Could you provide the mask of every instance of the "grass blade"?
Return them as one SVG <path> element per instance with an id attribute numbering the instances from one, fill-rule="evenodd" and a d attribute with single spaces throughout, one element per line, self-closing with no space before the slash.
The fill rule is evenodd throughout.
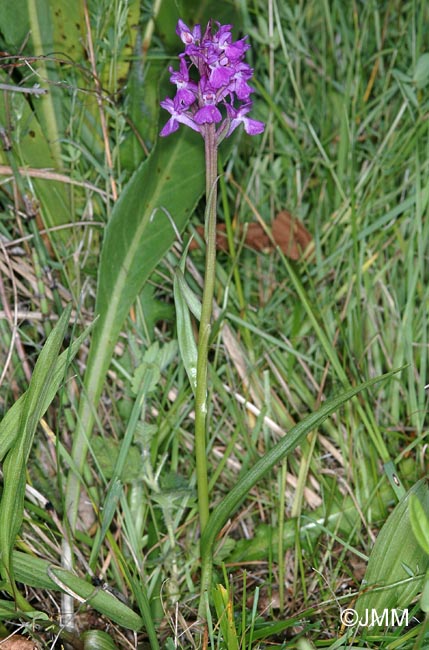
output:
<path id="1" fill-rule="evenodd" d="M 40 354 L 34 369 L 31 381 L 23 402 L 19 422 L 19 432 L 5 459 L 3 467 L 4 483 L 2 498 L 0 504 L 0 551 L 2 559 L 2 571 L 3 577 L 7 582 L 12 593 L 16 592 L 11 562 L 11 554 L 14 543 L 22 523 L 23 515 L 27 463 L 37 425 L 43 413 L 46 406 L 48 395 L 52 394 L 50 388 L 55 379 L 55 371 L 60 349 L 69 321 L 71 310 L 70 305 L 63 313 L 48 338 Z"/>
<path id="2" fill-rule="evenodd" d="M 253 467 L 238 479 L 237 483 L 216 507 L 211 514 L 201 540 L 201 547 L 203 551 L 210 553 L 218 534 L 228 519 L 232 515 L 251 489 L 260 480 L 279 462 L 298 446 L 307 435 L 346 402 L 362 391 L 377 383 L 390 377 L 399 370 L 395 370 L 378 377 L 371 379 L 348 390 L 326 402 L 320 409 L 309 415 L 291 429 L 286 436 L 279 441 L 273 448 L 257 461 Z"/>
<path id="3" fill-rule="evenodd" d="M 67 366 L 75 356 L 86 338 L 90 332 L 94 324 L 94 322 L 84 330 L 84 331 L 70 346 L 70 347 L 61 354 L 56 361 L 51 381 L 46 391 L 44 403 L 40 410 L 40 418 L 44 414 L 52 401 L 60 386 Z M 26 400 L 27 390 L 13 405 L 8 411 L 0 423 L 0 462 L 13 445 L 19 433 L 19 426 Z"/>

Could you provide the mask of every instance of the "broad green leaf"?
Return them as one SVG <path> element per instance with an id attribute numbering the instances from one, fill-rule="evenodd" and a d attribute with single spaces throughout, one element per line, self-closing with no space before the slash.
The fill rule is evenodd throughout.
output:
<path id="1" fill-rule="evenodd" d="M 192 0 L 182 0 L 181 4 L 182 18 L 191 25 L 198 23 L 205 27 L 209 19 L 216 20 L 223 24 L 233 24 L 236 31 L 240 29 L 240 14 L 235 3 L 230 3 L 224 2 L 220 3 L 216 0 L 204 0 L 196 3 Z"/>
<path id="2" fill-rule="evenodd" d="M 115 206 L 105 232 L 100 264 L 96 306 L 96 313 L 100 316 L 91 342 L 79 412 L 79 424 L 75 434 L 72 455 L 78 471 L 82 473 L 94 421 L 94 408 L 97 406 L 118 335 L 129 310 L 151 273 L 173 243 L 176 235 L 170 219 L 174 220 L 175 228 L 182 231 L 203 192 L 205 184 L 203 141 L 199 135 L 182 128 L 178 133 L 159 141 L 151 155 L 133 175 Z M 80 487 L 76 473 L 70 473 L 66 494 L 66 506 L 72 526 L 76 521 Z"/>
<path id="3" fill-rule="evenodd" d="M 142 361 L 136 369 L 133 376 L 132 385 L 133 392 L 137 395 L 142 387 L 145 395 L 146 396 L 154 390 L 158 385 L 161 376 L 161 372 L 169 365 L 176 356 L 178 351 L 177 341 L 173 340 L 168 342 L 160 347 L 157 340 L 144 352 Z"/>
<path id="4" fill-rule="evenodd" d="M 43 413 L 52 384 L 55 380 L 55 372 L 60 349 L 68 324 L 71 311 L 71 306 L 64 311 L 55 327 L 50 334 L 37 360 L 22 408 L 19 423 L 19 433 L 7 455 L 3 465 L 3 476 L 4 486 L 0 506 L 0 553 L 3 564 L 2 570 L 3 578 L 14 584 L 10 561 L 12 549 L 21 525 L 23 516 L 26 475 L 26 467 L 37 425 Z"/>
<path id="5" fill-rule="evenodd" d="M 105 632 L 101 630 L 87 630 L 82 634 L 83 646 L 83 650 L 117 650 L 117 646 L 110 635 Z"/>
<path id="6" fill-rule="evenodd" d="M 172 54 L 178 54 L 182 48 L 182 44 L 175 30 L 179 18 L 184 18 L 183 8 L 179 5 L 183 5 L 183 0 L 163 0 L 161 1 L 158 14 L 155 19 L 156 31 L 163 43 L 167 51 Z"/>
<path id="7" fill-rule="evenodd" d="M 410 508 L 409 515 L 412 530 L 417 541 L 424 552 L 429 556 L 429 523 L 428 514 L 423 507 L 417 496 L 411 493 L 410 497 L 409 510 Z"/>
<path id="8" fill-rule="evenodd" d="M 151 150 L 158 136 L 158 116 L 160 111 L 159 102 L 159 81 L 166 69 L 166 60 L 162 58 L 156 58 L 152 56 L 143 57 L 137 53 L 132 63 L 127 84 L 123 92 L 127 114 L 133 125 L 120 146 L 121 164 L 131 171 L 135 170 L 145 157 L 145 153 L 142 143 Z M 135 132 L 139 134 L 138 138 Z"/>
<path id="9" fill-rule="evenodd" d="M 95 98 L 88 94 L 78 94 L 76 102 L 70 102 L 70 90 L 65 81 L 65 72 L 70 74 L 70 83 L 79 88 L 87 88 L 89 80 L 93 89 L 91 76 L 85 76 L 79 63 L 86 59 L 85 42 L 84 4 L 82 0 L 71 3 L 66 0 L 17 0 L 12 3 L 3 2 L 0 14 L 0 31 L 11 54 L 19 52 L 28 57 L 36 73 L 25 82 L 30 86 L 36 83 L 49 90 L 45 95 L 29 100 L 24 95 L 2 92 L 0 98 L 0 123 L 7 131 L 13 147 L 11 154 L 19 166 L 61 172 L 63 167 L 62 142 L 66 136 L 66 128 L 72 117 L 78 124 L 83 145 L 90 144 L 92 156 L 103 154 L 98 133 L 90 114 L 98 110 Z M 69 223 L 74 212 L 75 203 L 71 203 L 69 188 L 58 181 L 37 179 L 28 182 L 29 194 L 34 194 L 41 207 L 40 214 L 46 228 Z M 70 236 L 64 229 L 50 236 L 55 246 L 55 240 L 64 241 Z M 7 156 L 0 152 L 0 158 L 8 165 Z M 82 102 L 82 114 L 77 120 L 77 111 Z M 2 75 L 1 81 L 10 82 L 10 78 Z M 64 68 L 64 62 L 71 64 Z M 23 69 L 28 69 L 22 62 Z"/>
<path id="10" fill-rule="evenodd" d="M 11 151 L 6 155 L 5 151 L 0 151 L 0 160 L 5 164 L 9 164 L 9 156 L 13 156 L 17 166 L 41 169 L 58 169 L 55 153 L 51 146 L 43 129 L 24 95 L 15 93 L 0 92 L 0 125 L 4 128 L 10 124 L 11 128 L 8 134 L 12 147 Z M 45 226 L 49 227 L 70 222 L 71 211 L 64 185 L 58 181 L 39 179 L 32 179 L 28 183 L 28 194 L 31 195 L 31 186 L 35 191 L 35 197 L 43 207 L 41 214 Z M 0 80 L 4 83 L 10 83 L 9 79 L 0 69 Z M 34 105 L 37 105 L 41 98 L 34 98 Z M 25 177 L 25 171 L 21 175 Z"/>
<path id="11" fill-rule="evenodd" d="M 374 378 L 348 390 L 326 402 L 321 408 L 307 416 L 290 430 L 276 445 L 257 461 L 253 467 L 238 477 L 236 484 L 226 496 L 216 506 L 210 516 L 206 527 L 201 538 L 202 559 L 207 561 L 215 542 L 217 536 L 224 525 L 247 495 L 252 488 L 278 463 L 296 448 L 310 432 L 318 427 L 333 413 L 354 396 L 373 385 L 392 376 L 396 370 L 379 377 Z"/>
<path id="12" fill-rule="evenodd" d="M 421 610 L 427 614 L 429 613 L 429 571 L 427 571 L 424 582 L 424 584 L 420 600 L 420 606 Z"/>
<path id="13" fill-rule="evenodd" d="M 67 0 L 55 0 L 55 4 L 50 0 L 26 0 L 26 10 L 28 18 L 30 37 L 26 51 L 37 57 L 37 75 L 41 80 L 49 83 L 49 92 L 41 97 L 39 101 L 34 104 L 34 109 L 55 161 L 55 169 L 62 170 L 63 162 L 61 150 L 61 141 L 65 136 L 70 101 L 67 92 L 60 86 L 65 77 L 59 61 L 74 61 L 79 62 L 85 60 L 84 39 L 85 35 L 84 6 L 83 0 L 76 0 L 72 4 Z"/>
<path id="14" fill-rule="evenodd" d="M 133 176 L 113 209 L 111 218 L 106 228 L 100 263 L 96 310 L 100 315 L 100 321 L 94 331 L 94 344 L 98 346 L 100 342 L 111 351 L 128 311 L 149 275 L 174 242 L 176 235 L 169 218 L 173 220 L 178 230 L 182 231 L 204 189 L 204 170 L 203 141 L 201 137 L 183 130 L 179 133 L 159 141 L 152 154 Z"/>
<path id="15" fill-rule="evenodd" d="M 422 89 L 429 83 L 429 53 L 425 52 L 427 53 L 422 54 L 417 61 L 413 77 L 413 80 L 417 87 L 417 88 Z"/>
<path id="16" fill-rule="evenodd" d="M 410 527 L 410 505 L 412 494 L 417 498 L 426 517 L 429 513 L 429 493 L 428 480 L 424 478 L 417 482 L 400 501 L 390 515 L 383 526 L 376 540 L 370 556 L 362 587 L 361 594 L 356 603 L 355 608 L 361 618 L 366 611 L 373 610 L 381 613 L 386 609 L 390 610 L 404 608 L 408 606 L 422 588 L 426 572 L 429 568 L 429 556 L 420 546 Z"/>
<path id="17" fill-rule="evenodd" d="M 30 28 L 27 4 L 27 0 L 16 0 L 13 2 L 2 1 L 1 6 L 0 21 L 1 29 L 1 35 L 8 50 L 14 52 L 19 51 L 26 40 Z"/>
<path id="18" fill-rule="evenodd" d="M 109 481 L 114 475 L 115 467 L 120 450 L 120 443 L 111 437 L 94 436 L 91 443 L 91 447 L 94 454 L 100 467 L 104 477 Z M 126 468 L 119 477 L 124 483 L 129 483 L 141 477 L 142 469 L 141 455 L 139 449 L 135 446 L 131 445 L 126 458 Z"/>
<path id="19" fill-rule="evenodd" d="M 26 585 L 47 590 L 56 590 L 72 592 L 82 601 L 87 602 L 89 606 L 95 609 L 123 627 L 138 631 L 143 625 L 143 619 L 129 607 L 115 597 L 112 593 L 96 587 L 67 570 L 52 566 L 49 562 L 15 550 L 12 555 L 14 572 L 16 579 Z"/>
<path id="20" fill-rule="evenodd" d="M 49 0 L 27 0 L 27 7 L 29 22 L 32 54 L 40 58 L 37 65 L 39 78 L 46 81 L 59 81 L 56 65 L 51 56 L 44 58 L 48 53 L 55 52 L 52 13 L 52 6 Z M 61 102 L 62 92 L 59 87 L 52 85 L 48 93 L 42 96 L 37 104 L 36 110 L 37 116 L 50 147 L 55 163 L 55 169 L 62 169 L 61 146 L 61 139 L 64 133 L 63 116 Z"/>

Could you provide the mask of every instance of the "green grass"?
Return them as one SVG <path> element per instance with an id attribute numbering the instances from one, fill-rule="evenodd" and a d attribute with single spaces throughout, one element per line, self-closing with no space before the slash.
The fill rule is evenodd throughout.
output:
<path id="1" fill-rule="evenodd" d="M 81 637 L 84 630 L 107 630 L 113 647 L 124 648 L 238 648 L 363 648 L 419 650 L 428 646 L 428 630 L 418 597 L 422 583 L 408 605 L 417 619 L 406 629 L 341 629 L 340 608 L 353 607 L 377 535 L 397 500 L 382 465 L 392 460 L 404 490 L 426 475 L 428 330 L 429 165 L 427 56 L 429 3 L 276 2 L 202 3 L 206 13 L 237 24 L 250 38 L 249 60 L 255 69 L 255 117 L 268 123 L 264 135 L 252 139 L 242 133 L 222 155 L 226 172 L 221 179 L 218 215 L 233 232 L 238 223 L 262 220 L 266 225 L 285 208 L 303 222 L 313 236 L 312 255 L 293 263 L 278 253 L 254 252 L 234 238 L 231 254 L 218 254 L 215 298 L 217 303 L 210 357 L 208 465 L 211 510 L 222 529 L 215 546 L 214 575 L 218 585 L 203 639 L 196 623 L 200 592 L 199 530 L 194 451 L 194 396 L 178 350 L 173 293 L 174 268 L 181 257 L 177 246 L 156 254 L 175 236 L 163 211 L 152 218 L 154 263 L 147 261 L 145 229 L 133 262 L 146 283 L 129 273 L 117 311 L 109 294 L 121 266 L 114 256 L 122 225 L 150 221 L 141 204 L 162 190 L 173 220 L 177 216 L 185 240 L 203 218 L 198 168 L 182 196 L 184 164 L 176 150 L 177 164 L 159 144 L 157 160 L 169 160 L 179 188 L 174 194 L 141 171 L 141 189 L 129 183 L 134 171 L 153 149 L 166 115 L 158 114 L 158 100 L 170 92 L 165 71 L 179 48 L 174 3 L 92 1 L 89 16 L 95 58 L 89 61 L 82 48 L 87 36 L 84 11 L 75 13 L 68 41 L 59 39 L 71 17 L 41 18 L 42 53 L 56 52 L 53 63 L 31 59 L 34 72 L 19 59 L 3 58 L 0 83 L 47 86 L 51 102 L 1 90 L 0 125 L 13 148 L 1 150 L 0 221 L 0 364 L 3 370 L 0 394 L 2 457 L 10 451 L 17 430 L 26 444 L 15 470 L 20 489 L 26 484 L 23 524 L 15 541 L 19 511 L 12 518 L 14 482 L 11 460 L 3 462 L 1 520 L 14 525 L 0 532 L 2 553 L 14 552 L 3 561 L 0 608 L 4 637 L 22 624 L 25 632 L 50 649 L 63 624 L 68 626 L 63 639 L 78 648 L 96 647 L 94 637 Z M 301 445 L 261 477 L 238 508 L 221 524 L 224 502 L 294 425 L 347 389 L 405 365 L 403 370 L 359 395 L 317 426 Z M 67 305 L 73 307 L 64 345 L 69 346 L 100 311 L 101 323 L 83 340 L 62 385 L 57 361 L 51 405 L 31 387 L 37 408 L 23 420 L 10 410 L 27 388 L 44 343 Z M 29 27 L 26 2 L 18 2 L 16 21 L 0 14 L 0 50 L 17 56 Z M 197 250 L 188 255 L 185 279 L 199 297 L 205 257 Z M 81 494 L 75 528 L 66 514 L 67 476 L 74 476 L 73 494 Z M 50 148 L 43 125 L 54 105 L 61 139 Z M 193 172 L 192 153 L 200 146 L 182 130 L 188 169 Z M 101 250 L 110 235 L 102 263 L 104 294 L 96 293 Z M 30 605 L 36 612 L 15 612 L 11 603 L 16 579 L 20 611 Z M 71 448 L 79 435 L 84 442 L 81 467 Z M 122 604 L 103 588 L 106 583 L 126 600 Z M 25 175 L 23 167 L 41 170 L 45 178 Z M 32 442 L 28 421 L 37 416 L 38 425 Z M 118 210 L 114 195 L 130 197 Z M 192 3 L 183 2 L 185 19 L 190 19 Z M 24 53 L 40 53 L 30 39 Z M 104 313 L 113 314 L 110 330 L 103 323 Z M 47 168 L 62 176 L 50 178 Z"/>

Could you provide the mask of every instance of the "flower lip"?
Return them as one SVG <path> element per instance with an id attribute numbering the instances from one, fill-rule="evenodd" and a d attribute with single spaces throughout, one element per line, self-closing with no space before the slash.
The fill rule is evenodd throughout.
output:
<path id="1" fill-rule="evenodd" d="M 212 123 L 219 123 L 222 119 L 222 115 L 218 108 L 213 104 L 208 104 L 197 111 L 194 117 L 194 119 L 197 124 Z"/>

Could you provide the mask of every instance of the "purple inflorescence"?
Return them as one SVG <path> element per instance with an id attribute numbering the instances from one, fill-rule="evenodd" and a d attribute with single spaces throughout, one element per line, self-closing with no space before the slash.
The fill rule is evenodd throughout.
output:
<path id="1" fill-rule="evenodd" d="M 245 53 L 250 47 L 245 38 L 236 41 L 232 40 L 232 25 L 222 25 L 216 21 L 217 31 L 213 34 L 211 20 L 202 36 L 201 25 L 196 25 L 192 30 L 179 18 L 176 31 L 185 46 L 184 52 L 179 55 L 179 71 L 169 68 L 171 74 L 170 81 L 178 87 L 174 99 L 166 98 L 160 105 L 172 115 L 160 133 L 161 136 L 167 136 L 176 131 L 180 124 L 184 124 L 205 136 L 207 125 L 213 124 L 218 125 L 216 133 L 219 141 L 233 132 L 242 123 L 246 132 L 250 135 L 256 135 L 263 132 L 264 124 L 247 116 L 252 107 L 251 95 L 253 88 L 248 84 L 254 71 L 244 60 Z M 197 71 L 196 80 L 192 79 L 193 70 Z"/>

